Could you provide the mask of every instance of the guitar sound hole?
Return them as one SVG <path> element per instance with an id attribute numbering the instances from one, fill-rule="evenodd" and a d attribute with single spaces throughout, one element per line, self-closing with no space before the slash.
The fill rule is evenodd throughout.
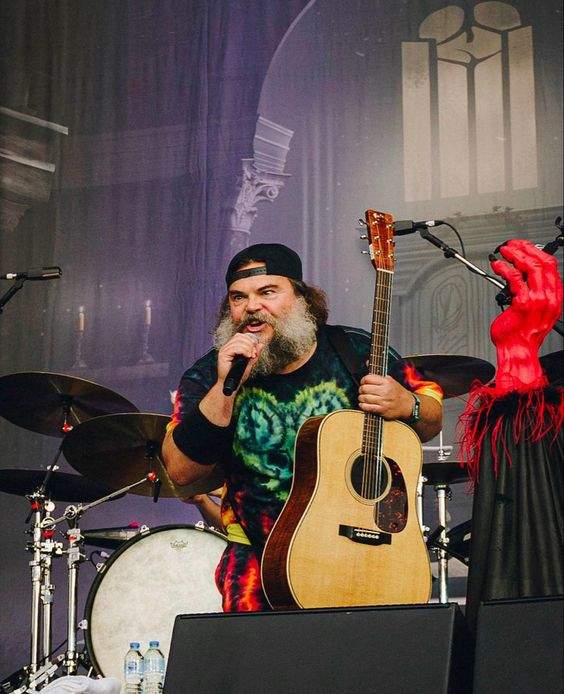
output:
<path id="1" fill-rule="evenodd" d="M 355 492 L 361 497 L 370 500 L 374 500 L 380 497 L 387 488 L 389 480 L 389 468 L 384 458 L 381 459 L 381 466 L 373 461 L 366 463 L 363 456 L 358 456 L 354 461 L 351 467 L 351 485 Z"/>

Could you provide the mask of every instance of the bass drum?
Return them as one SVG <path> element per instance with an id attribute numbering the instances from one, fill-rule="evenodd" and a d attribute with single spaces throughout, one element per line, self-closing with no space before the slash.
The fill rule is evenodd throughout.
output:
<path id="1" fill-rule="evenodd" d="M 146 650 L 150 640 L 158 640 L 163 653 L 167 659 L 176 614 L 222 612 L 221 596 L 215 585 L 214 574 L 227 542 L 225 536 L 213 530 L 193 525 L 167 525 L 142 532 L 124 544 L 111 555 L 94 581 L 87 598 L 85 617 L 87 621 L 86 642 L 92 663 L 99 674 L 123 679 L 123 660 L 131 641 L 140 641 L 142 651 Z"/>

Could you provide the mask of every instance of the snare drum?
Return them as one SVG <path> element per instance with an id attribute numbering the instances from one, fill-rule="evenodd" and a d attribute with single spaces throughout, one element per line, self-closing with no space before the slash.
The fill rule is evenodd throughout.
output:
<path id="1" fill-rule="evenodd" d="M 146 649 L 150 640 L 158 640 L 163 654 L 168 657 L 174 621 L 176 614 L 222 612 L 221 596 L 215 585 L 215 569 L 226 546 L 225 536 L 213 530 L 193 525 L 169 525 L 155 528 L 137 535 L 115 551 L 102 567 L 89 592 L 86 605 L 86 643 L 92 663 L 100 675 L 117 677 L 121 682 L 123 675 L 123 659 L 131 641 L 140 641 L 142 651 Z"/>

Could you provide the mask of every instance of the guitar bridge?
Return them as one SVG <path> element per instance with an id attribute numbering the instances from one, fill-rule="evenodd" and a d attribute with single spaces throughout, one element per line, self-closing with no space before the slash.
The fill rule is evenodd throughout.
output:
<path id="1" fill-rule="evenodd" d="M 376 545 L 386 544 L 390 546 L 392 539 L 392 534 L 381 532 L 377 530 L 356 527 L 339 524 L 339 535 L 346 537 L 354 542 L 363 544 Z"/>

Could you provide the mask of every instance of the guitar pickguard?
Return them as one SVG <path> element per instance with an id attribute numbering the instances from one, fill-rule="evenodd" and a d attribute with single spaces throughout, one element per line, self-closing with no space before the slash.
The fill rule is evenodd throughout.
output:
<path id="1" fill-rule="evenodd" d="M 391 483 L 389 491 L 386 496 L 377 503 L 375 510 L 375 518 L 376 524 L 382 531 L 392 533 L 400 532 L 405 528 L 408 518 L 408 504 L 407 491 L 404 478 L 399 465 L 392 459 L 388 457 L 386 461 L 391 474 Z"/>

